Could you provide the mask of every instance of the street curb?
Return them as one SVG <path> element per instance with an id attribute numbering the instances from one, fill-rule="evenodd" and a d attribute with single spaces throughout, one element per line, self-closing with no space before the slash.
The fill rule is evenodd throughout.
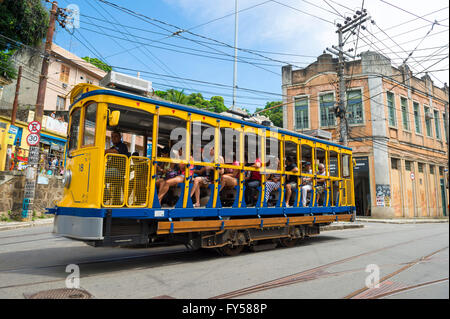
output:
<path id="1" fill-rule="evenodd" d="M 371 223 L 379 223 L 400 224 L 416 224 L 435 223 L 447 223 L 450 221 L 447 219 L 371 219 L 367 218 L 367 219 L 356 218 L 357 223 L 358 222 Z"/>
<path id="2" fill-rule="evenodd" d="M 348 224 L 334 224 L 320 227 L 320 230 L 323 231 L 337 230 L 350 229 L 362 228 L 365 227 L 363 224 L 355 223 L 350 223 Z"/>
<path id="3" fill-rule="evenodd" d="M 10 222 L 0 223 L 0 231 L 11 230 L 25 228 L 43 226 L 53 225 L 54 218 L 48 218 L 48 219 L 32 221 L 33 222 Z"/>

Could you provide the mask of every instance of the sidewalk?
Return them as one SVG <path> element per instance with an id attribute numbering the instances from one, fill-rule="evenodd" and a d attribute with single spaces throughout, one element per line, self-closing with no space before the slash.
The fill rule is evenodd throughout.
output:
<path id="1" fill-rule="evenodd" d="M 365 223 L 369 222 L 380 223 L 402 224 L 411 224 L 432 223 L 448 223 L 450 219 L 446 218 L 412 218 L 406 219 L 406 218 L 384 219 L 379 219 L 367 217 L 356 217 L 356 222 L 360 222 Z"/>
<path id="2" fill-rule="evenodd" d="M 15 221 L 13 222 L 0 222 L 0 231 L 6 230 L 10 230 L 24 228 L 39 226 L 44 226 L 53 225 L 54 218 L 46 218 L 44 219 L 38 219 L 34 221 L 26 222 Z"/>

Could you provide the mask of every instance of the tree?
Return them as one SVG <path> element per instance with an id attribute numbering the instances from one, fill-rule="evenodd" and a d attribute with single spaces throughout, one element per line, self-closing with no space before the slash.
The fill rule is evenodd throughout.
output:
<path id="1" fill-rule="evenodd" d="M 266 109 L 270 109 L 268 108 L 275 107 L 273 108 L 272 109 L 259 113 L 262 115 L 266 116 L 271 120 L 274 125 L 275 126 L 283 128 L 283 109 L 281 105 L 284 102 L 278 101 L 273 101 L 271 102 L 267 102 L 265 107 L 263 108 Z M 263 109 L 257 107 L 256 112 L 263 110 Z M 277 107 L 274 106 L 280 105 Z"/>
<path id="2" fill-rule="evenodd" d="M 8 38 L 30 46 L 39 46 L 46 35 L 49 21 L 49 14 L 46 9 L 41 0 L 29 0 L 25 1 L 9 0 L 0 1 L 0 26 L 1 34 Z M 20 44 L 15 43 L 5 38 L 0 38 L 0 74 L 8 80 L 14 79 L 17 74 L 11 60 L 12 55 L 20 48 Z"/>
<path id="3" fill-rule="evenodd" d="M 192 106 L 209 111 L 219 113 L 227 111 L 227 107 L 224 105 L 224 101 L 223 97 L 219 96 L 215 96 L 211 97 L 210 101 L 204 98 L 201 93 L 192 93 L 189 95 L 184 95 L 184 90 L 179 91 L 172 89 L 165 91 L 155 91 L 156 95 L 166 100 L 178 103 Z"/>
<path id="4" fill-rule="evenodd" d="M 92 58 L 88 56 L 84 57 L 82 57 L 82 59 L 101 69 L 106 72 L 108 72 L 112 70 L 112 67 L 100 60 L 96 58 Z"/>

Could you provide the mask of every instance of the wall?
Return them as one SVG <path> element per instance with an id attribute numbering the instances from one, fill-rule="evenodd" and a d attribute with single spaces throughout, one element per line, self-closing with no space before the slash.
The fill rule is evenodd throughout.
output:
<path id="1" fill-rule="evenodd" d="M 0 215 L 6 215 L 10 209 L 13 216 L 20 216 L 22 211 L 23 197 L 24 193 L 25 177 L 24 172 L 12 171 L 14 172 L 0 172 Z M 45 208 L 54 206 L 54 201 L 59 201 L 63 195 L 62 177 L 48 177 L 48 184 L 36 184 L 35 207 L 36 216 L 39 216 L 45 213 Z"/>

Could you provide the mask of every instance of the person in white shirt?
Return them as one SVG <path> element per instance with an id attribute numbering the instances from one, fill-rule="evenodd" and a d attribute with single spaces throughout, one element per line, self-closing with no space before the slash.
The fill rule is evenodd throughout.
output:
<path id="1" fill-rule="evenodd" d="M 304 177 L 302 180 L 302 206 L 305 207 L 306 207 L 307 195 L 308 191 L 311 191 L 312 189 L 312 178 L 308 177 Z M 305 166 L 306 173 L 308 174 L 312 174 L 311 164 L 308 161 Z"/>

